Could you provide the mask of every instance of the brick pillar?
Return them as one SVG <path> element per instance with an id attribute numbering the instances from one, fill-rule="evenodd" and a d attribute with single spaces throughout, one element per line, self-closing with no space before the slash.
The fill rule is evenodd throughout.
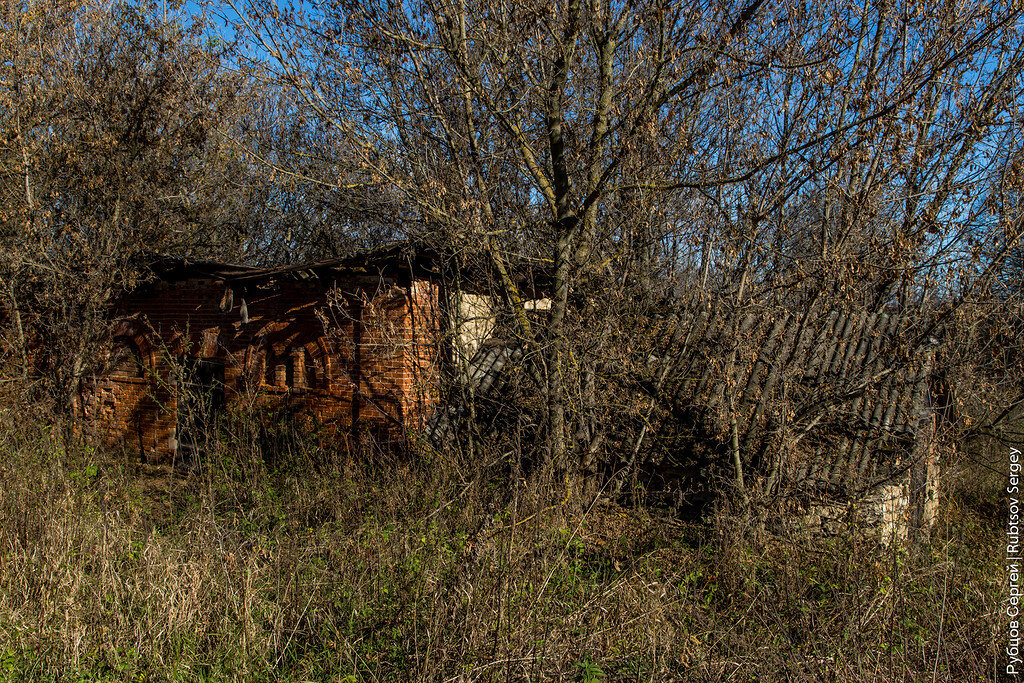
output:
<path id="1" fill-rule="evenodd" d="M 291 359 L 293 370 L 293 389 L 300 390 L 306 388 L 305 365 L 305 350 L 302 346 L 291 349 Z"/>

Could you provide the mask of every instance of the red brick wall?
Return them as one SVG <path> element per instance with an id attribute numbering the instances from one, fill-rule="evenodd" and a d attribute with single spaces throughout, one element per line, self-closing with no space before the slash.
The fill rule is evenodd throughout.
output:
<path id="1" fill-rule="evenodd" d="M 323 424 L 340 433 L 371 433 L 377 438 L 401 442 L 422 423 L 436 399 L 438 339 L 438 285 L 424 280 L 403 283 L 385 278 L 340 279 L 332 291 L 320 281 L 236 284 L 229 290 L 223 281 L 190 279 L 176 283 L 160 283 L 126 297 L 119 305 L 117 314 L 127 320 L 115 331 L 121 356 L 133 356 L 135 364 L 122 362 L 86 384 L 82 397 L 83 416 L 108 443 L 125 442 L 147 460 L 172 457 L 176 446 L 177 387 L 171 361 L 185 357 L 223 362 L 225 409 L 245 412 L 285 408 L 297 418 Z M 248 322 L 242 320 L 243 300 Z"/>

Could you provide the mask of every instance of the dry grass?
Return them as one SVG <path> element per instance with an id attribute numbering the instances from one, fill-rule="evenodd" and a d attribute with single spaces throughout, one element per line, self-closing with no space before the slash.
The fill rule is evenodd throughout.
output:
<path id="1" fill-rule="evenodd" d="M 64 442 L 50 430 L 30 424 L 0 431 L 0 680 L 585 680 L 800 680 L 857 681 L 984 680 L 990 677 L 1000 637 L 999 525 L 950 499 L 936 541 L 912 555 L 837 540 L 809 542 L 758 533 L 745 515 L 720 513 L 711 524 L 693 525 L 653 518 L 644 512 L 579 501 L 548 509 L 549 498 L 495 469 L 468 480 L 438 455 L 405 462 L 379 457 L 355 461 L 298 443 L 264 454 L 243 431 L 217 445 L 203 470 L 187 474 L 129 465 L 127 460 Z"/>

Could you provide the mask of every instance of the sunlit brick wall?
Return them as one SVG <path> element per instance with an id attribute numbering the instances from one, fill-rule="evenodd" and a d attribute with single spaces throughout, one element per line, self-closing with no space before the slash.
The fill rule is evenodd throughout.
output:
<path id="1" fill-rule="evenodd" d="M 176 283 L 159 283 L 122 300 L 118 313 L 127 320 L 119 331 L 117 344 L 134 348 L 138 371 L 123 363 L 87 383 L 81 400 L 83 416 L 106 443 L 125 443 L 144 459 L 159 460 L 173 457 L 177 443 L 177 385 L 173 365 L 184 357 L 213 361 L 223 366 L 224 408 L 230 411 L 287 411 L 291 416 L 325 426 L 340 438 L 360 434 L 399 443 L 421 424 L 436 398 L 438 338 L 437 285 L 424 280 L 403 284 L 384 279 L 369 281 L 365 278 L 338 281 L 332 295 L 320 280 L 227 287 L 223 281 L 191 279 Z"/>

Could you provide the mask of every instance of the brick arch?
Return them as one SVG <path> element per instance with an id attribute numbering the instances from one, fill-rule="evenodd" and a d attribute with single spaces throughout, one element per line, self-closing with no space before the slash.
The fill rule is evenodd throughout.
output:
<path id="1" fill-rule="evenodd" d="M 257 337 L 245 347 L 242 357 L 242 362 L 240 378 L 243 386 L 249 390 L 256 390 L 261 386 L 263 376 L 265 372 L 265 351 L 262 337 Z"/>
<path id="2" fill-rule="evenodd" d="M 286 366 L 291 362 L 286 353 L 287 345 L 281 341 L 273 342 L 265 339 L 260 348 L 260 352 L 263 361 L 262 366 L 262 375 L 261 380 L 264 385 L 282 388 L 282 383 L 287 386 L 287 381 L 277 377 L 276 374 L 279 365 Z M 287 366 L 285 370 L 287 376 Z"/>
<path id="3" fill-rule="evenodd" d="M 323 337 L 317 337 L 314 341 L 308 342 L 305 346 L 306 350 L 313 362 L 314 366 L 319 374 L 318 379 L 318 389 L 326 391 L 330 391 L 332 387 L 332 383 L 331 379 L 332 371 L 331 357 L 327 346 Z"/>
<path id="4" fill-rule="evenodd" d="M 156 368 L 156 349 L 151 337 L 149 329 L 134 320 L 118 321 L 111 331 L 111 337 L 113 341 L 120 339 L 129 340 L 138 350 L 145 368 L 152 373 Z"/>
<path id="5" fill-rule="evenodd" d="M 291 363 L 290 350 L 299 349 L 303 350 L 315 373 L 313 391 L 330 391 L 332 383 L 331 377 L 332 365 L 329 350 L 321 336 L 304 342 L 277 337 L 271 333 L 256 338 L 248 347 L 243 358 L 244 373 L 248 381 L 256 386 L 263 385 L 275 386 L 278 382 L 271 375 L 274 369 L 269 362 L 270 358 Z M 289 368 L 289 375 L 294 371 Z"/>
<path id="6" fill-rule="evenodd" d="M 149 369 L 147 361 L 138 344 L 130 336 L 115 336 L 110 344 L 109 355 L 105 367 L 104 376 L 108 378 L 131 378 L 138 379 L 145 378 Z"/>

